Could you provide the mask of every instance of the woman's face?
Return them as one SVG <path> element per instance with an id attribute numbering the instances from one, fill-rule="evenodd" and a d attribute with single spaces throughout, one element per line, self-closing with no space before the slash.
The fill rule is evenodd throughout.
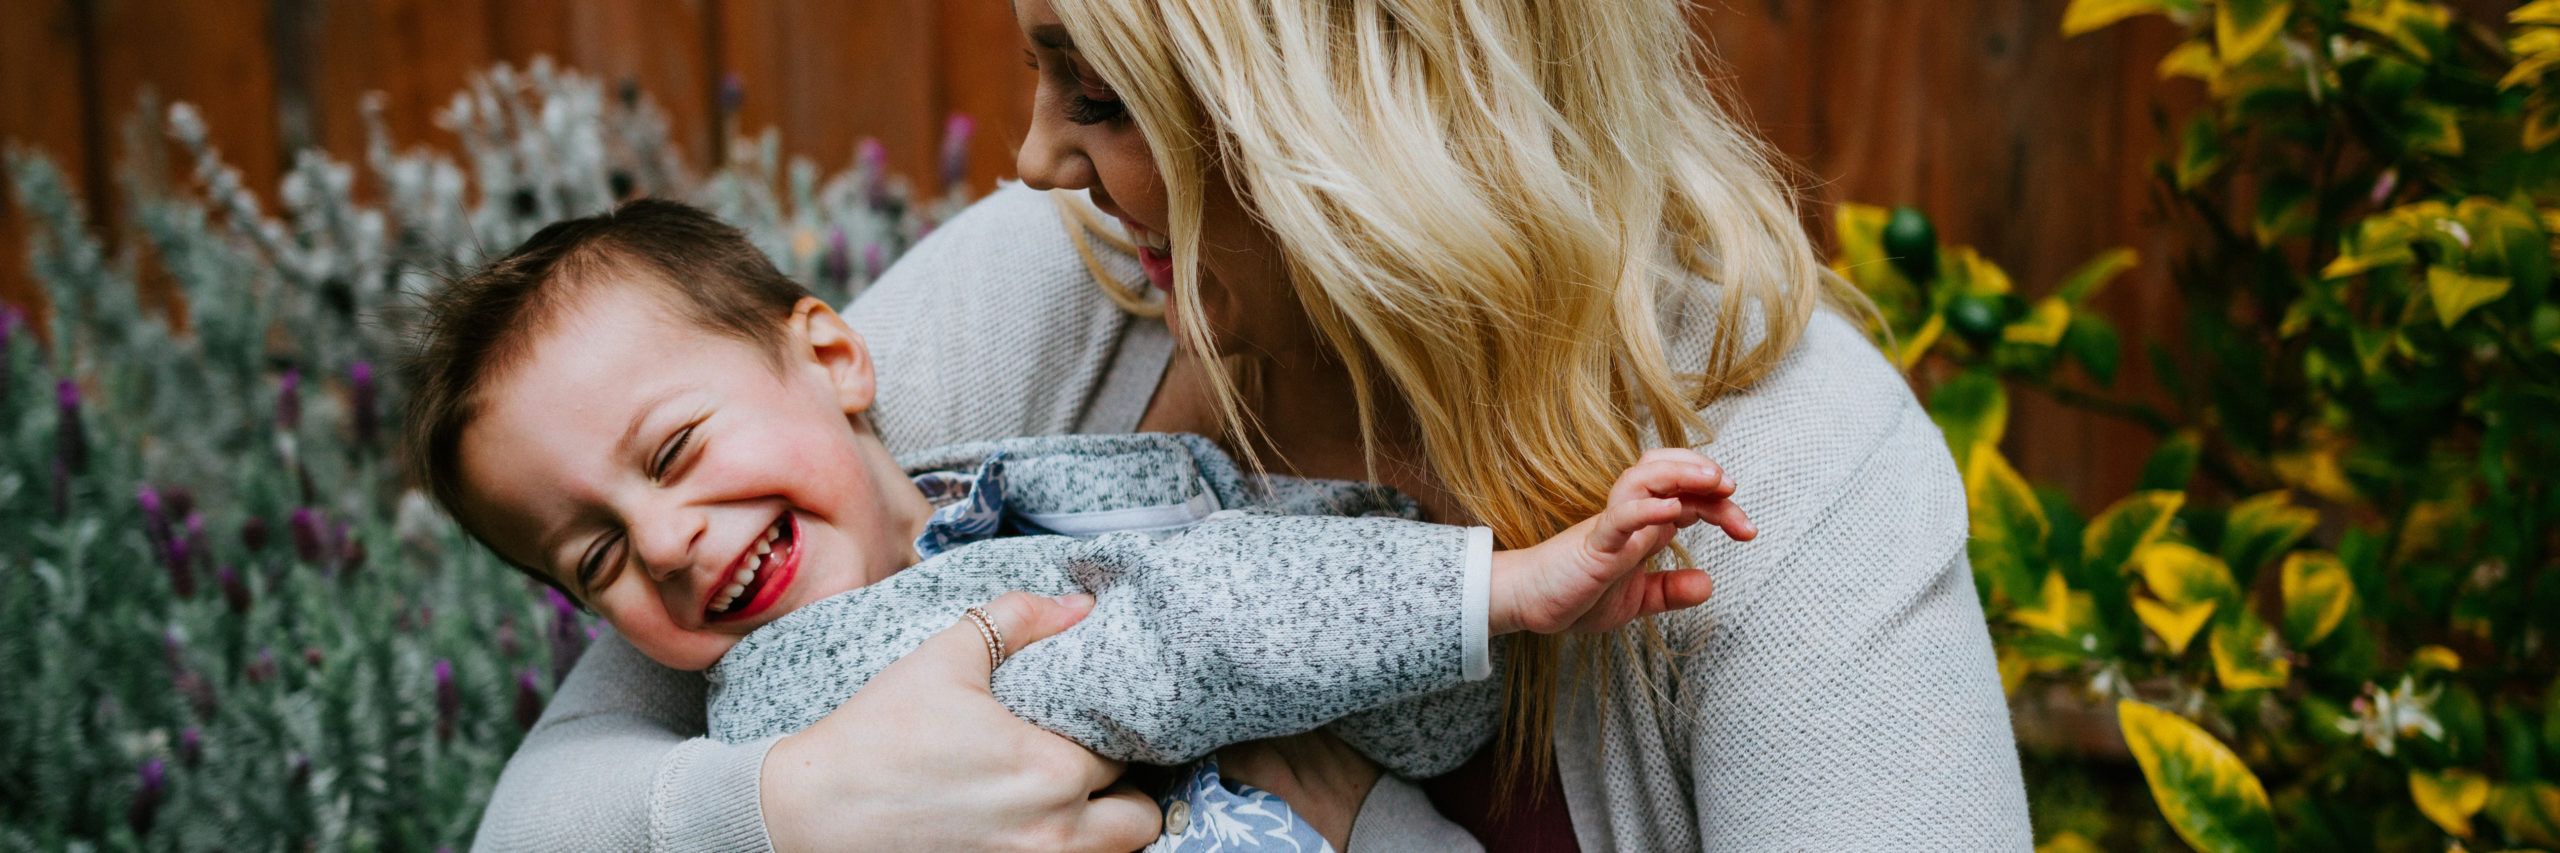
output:
<path id="1" fill-rule="evenodd" d="M 1166 186 L 1147 141 L 1114 89 L 1082 56 L 1047 0 L 1014 0 L 1014 9 L 1031 64 L 1039 71 L 1031 126 L 1018 155 L 1017 169 L 1025 183 L 1037 189 L 1085 189 L 1099 210 L 1120 220 L 1140 248 L 1141 264 L 1154 286 L 1169 292 L 1173 279 Z M 1314 329 L 1292 291 L 1272 234 L 1246 210 L 1227 179 L 1212 177 L 1202 181 L 1203 198 L 1199 298 L 1204 323 L 1217 353 L 1298 356 L 1322 353 Z M 1166 319 L 1181 341 L 1188 318 L 1169 308 Z"/>

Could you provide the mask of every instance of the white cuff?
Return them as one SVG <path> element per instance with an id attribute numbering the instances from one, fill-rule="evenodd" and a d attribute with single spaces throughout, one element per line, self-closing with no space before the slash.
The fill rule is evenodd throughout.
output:
<path id="1" fill-rule="evenodd" d="M 1462 593 L 1463 653 L 1462 678 L 1469 682 L 1490 677 L 1492 670 L 1489 649 L 1489 615 L 1490 577 L 1494 544 L 1493 533 L 1489 527 L 1472 527 L 1467 530 Z"/>

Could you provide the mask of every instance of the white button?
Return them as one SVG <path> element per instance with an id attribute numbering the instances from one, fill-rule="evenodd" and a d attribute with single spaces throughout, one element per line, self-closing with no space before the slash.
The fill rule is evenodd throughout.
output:
<path id="1" fill-rule="evenodd" d="M 1168 835 L 1180 836 L 1186 833 L 1190 824 L 1191 806 L 1189 802 L 1184 800 L 1176 800 L 1167 806 L 1165 814 L 1165 830 Z"/>

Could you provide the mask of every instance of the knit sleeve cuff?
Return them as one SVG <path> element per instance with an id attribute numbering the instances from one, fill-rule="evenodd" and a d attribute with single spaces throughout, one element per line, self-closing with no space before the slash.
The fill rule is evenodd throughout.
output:
<path id="1" fill-rule="evenodd" d="M 1492 530 L 1487 527 L 1468 528 L 1464 557 L 1462 602 L 1463 652 L 1462 677 L 1468 681 L 1481 680 L 1491 675 L 1492 668 L 1489 650 L 1489 613 L 1490 577 L 1494 539 Z"/>
<path id="2" fill-rule="evenodd" d="M 763 758 L 779 737 L 731 745 L 700 737 L 677 746 L 662 764 L 653 787 L 650 830 L 652 850 L 687 851 L 737 851 L 741 853 L 769 853 L 772 849 L 761 812 L 759 785 Z"/>

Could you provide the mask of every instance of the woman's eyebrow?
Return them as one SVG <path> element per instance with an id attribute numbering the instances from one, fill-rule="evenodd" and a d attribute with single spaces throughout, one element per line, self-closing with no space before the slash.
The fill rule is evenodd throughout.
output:
<path id="1" fill-rule="evenodd" d="M 1033 27 L 1029 34 L 1033 43 L 1046 48 L 1064 51 L 1073 49 L 1074 45 L 1071 37 L 1061 24 L 1047 24 Z"/>

